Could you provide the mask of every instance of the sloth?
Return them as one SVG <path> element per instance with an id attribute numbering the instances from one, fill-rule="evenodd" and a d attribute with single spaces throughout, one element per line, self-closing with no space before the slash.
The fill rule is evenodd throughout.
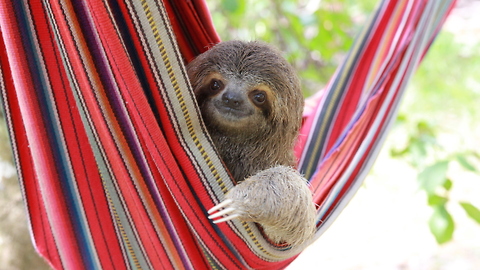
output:
<path id="1" fill-rule="evenodd" d="M 277 244 L 298 246 L 311 239 L 315 231 L 315 220 L 316 210 L 307 181 L 294 167 L 296 163 L 293 149 L 301 124 L 304 101 L 299 81 L 293 69 L 277 50 L 269 45 L 261 42 L 228 41 L 217 44 L 187 65 L 187 73 L 191 84 L 205 125 L 219 154 L 235 181 L 237 185 L 226 194 L 226 200 L 209 210 L 210 218 L 216 223 L 238 218 L 243 221 L 253 221 L 260 225 L 268 239 Z"/>

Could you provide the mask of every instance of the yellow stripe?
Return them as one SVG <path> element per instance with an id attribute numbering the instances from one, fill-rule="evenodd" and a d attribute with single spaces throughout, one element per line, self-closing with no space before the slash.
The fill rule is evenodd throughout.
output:
<path id="1" fill-rule="evenodd" d="M 104 188 L 109 205 L 110 210 L 111 210 L 116 222 L 118 230 L 119 230 L 124 243 L 127 248 L 129 255 L 129 259 L 130 257 L 133 261 L 135 265 L 136 269 L 142 269 L 139 261 L 128 237 L 127 233 L 126 233 L 116 209 L 110 194 L 109 190 L 105 181 L 102 175 L 101 176 L 101 177 Z"/>

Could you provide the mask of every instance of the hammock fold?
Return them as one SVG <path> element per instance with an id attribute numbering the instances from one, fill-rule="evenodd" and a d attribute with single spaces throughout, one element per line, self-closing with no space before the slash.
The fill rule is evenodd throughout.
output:
<path id="1" fill-rule="evenodd" d="M 235 184 L 216 152 L 203 124 L 183 65 L 219 41 L 204 1 L 101 0 L 0 0 L 0 52 L 2 96 L 19 178 L 28 212 L 32 238 L 37 251 L 56 269 L 281 269 L 286 267 L 304 247 L 293 248 L 271 243 L 256 224 L 236 221 L 215 225 L 208 220 L 206 210 L 219 203 Z M 435 37 L 454 4 L 451 0 L 400 1 L 381 1 L 376 11 L 357 38 L 348 56 L 308 112 L 295 150 L 299 160 L 298 169 L 308 177 L 318 208 L 318 237 L 328 227 L 357 190 L 372 164 L 393 121 L 406 84 Z"/>

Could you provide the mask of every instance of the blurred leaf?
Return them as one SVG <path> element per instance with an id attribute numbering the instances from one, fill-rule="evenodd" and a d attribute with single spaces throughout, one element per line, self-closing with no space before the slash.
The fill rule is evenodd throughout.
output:
<path id="1" fill-rule="evenodd" d="M 427 155 L 427 151 L 426 144 L 419 140 L 415 138 L 411 138 L 410 143 L 407 149 L 409 150 L 405 153 L 409 153 L 411 157 L 412 161 L 413 164 L 418 167 L 422 165 L 425 160 Z"/>
<path id="2" fill-rule="evenodd" d="M 408 121 L 408 116 L 404 113 L 399 113 L 396 119 L 397 124 L 406 124 Z"/>
<path id="3" fill-rule="evenodd" d="M 223 0 L 222 3 L 222 8 L 227 11 L 231 13 L 235 13 L 238 11 L 240 11 L 240 5 L 239 0 Z"/>
<path id="4" fill-rule="evenodd" d="M 447 198 L 439 196 L 435 194 L 430 194 L 428 197 L 428 205 L 430 206 L 434 206 L 445 205 L 445 204 L 448 200 Z"/>
<path id="5" fill-rule="evenodd" d="M 443 185 L 443 188 L 444 186 L 445 190 L 450 191 L 451 187 L 452 189 L 453 184 L 452 180 L 451 180 L 447 178 Z"/>
<path id="6" fill-rule="evenodd" d="M 461 202 L 460 204 L 466 212 L 468 216 L 480 224 L 480 210 L 470 203 L 466 202 Z"/>
<path id="7" fill-rule="evenodd" d="M 434 129 L 430 123 L 424 120 L 422 120 L 417 123 L 417 129 L 419 134 L 421 135 L 425 135 L 433 137 L 435 136 L 435 132 Z"/>
<path id="8" fill-rule="evenodd" d="M 455 227 L 454 222 L 450 214 L 446 209 L 444 205 L 434 207 L 434 211 L 429 221 L 429 227 L 437 242 L 437 243 L 442 244 L 447 242 L 451 240 L 452 238 Z"/>
<path id="9" fill-rule="evenodd" d="M 390 151 L 390 156 L 395 157 L 401 157 L 405 155 L 409 150 L 409 148 L 407 147 L 404 148 L 399 150 L 394 148 L 391 148 Z"/>
<path id="10" fill-rule="evenodd" d="M 440 161 L 436 163 L 425 168 L 418 176 L 418 180 L 422 189 L 423 189 L 429 194 L 433 194 L 438 186 L 442 186 L 446 180 L 446 174 L 448 167 L 449 161 L 445 160 L 444 161 Z"/>
<path id="11" fill-rule="evenodd" d="M 463 168 L 470 171 L 474 172 L 478 172 L 478 170 L 468 161 L 464 155 L 459 154 L 459 155 L 456 156 L 456 159 Z"/>

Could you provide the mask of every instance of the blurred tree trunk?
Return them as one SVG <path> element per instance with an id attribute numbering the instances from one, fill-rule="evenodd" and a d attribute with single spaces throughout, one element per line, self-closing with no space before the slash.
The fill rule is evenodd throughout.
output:
<path id="1" fill-rule="evenodd" d="M 26 211 L 23 200 L 18 179 L 15 172 L 7 130 L 3 116 L 0 118 L 0 263 L 0 269 L 5 270 L 22 270 L 33 269 L 37 270 L 50 269 L 48 265 L 36 252 L 33 247 L 28 226 Z"/>

